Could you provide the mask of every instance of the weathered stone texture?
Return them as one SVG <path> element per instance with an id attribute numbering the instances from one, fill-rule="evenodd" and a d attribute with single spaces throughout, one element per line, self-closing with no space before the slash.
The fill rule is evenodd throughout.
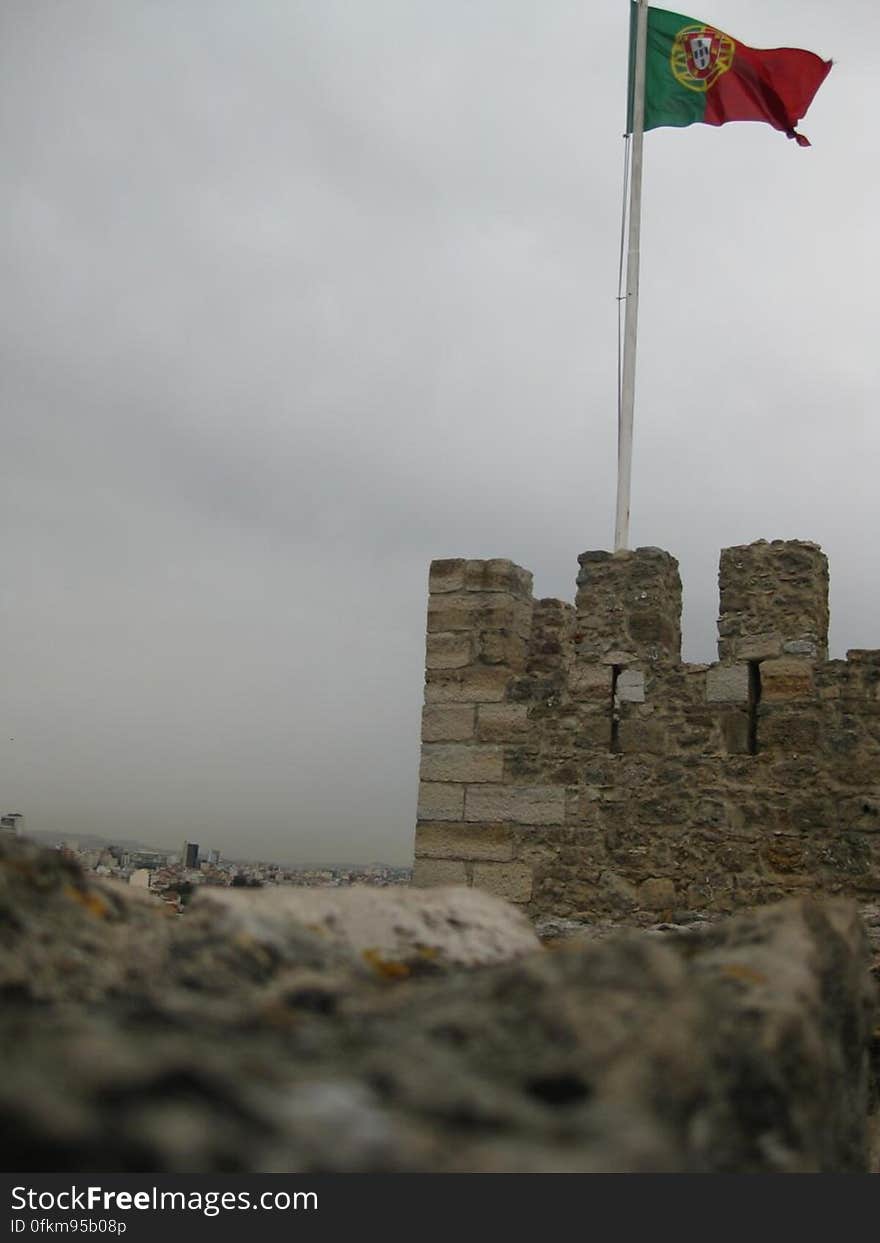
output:
<path id="1" fill-rule="evenodd" d="M 680 656 L 681 587 L 677 562 L 667 553 L 655 548 L 640 548 L 632 552 L 585 552 L 578 558 L 581 568 L 577 578 L 577 629 L 575 640 L 578 657 L 587 660 L 607 658 L 613 664 L 650 663 L 678 663 Z"/>
<path id="2" fill-rule="evenodd" d="M 427 636 L 426 655 L 426 668 L 439 669 L 461 668 L 471 664 L 473 657 L 473 639 L 469 633 L 433 633 Z"/>
<path id="3" fill-rule="evenodd" d="M 465 741 L 474 737 L 476 712 L 474 705 L 446 705 L 426 704 L 423 710 L 422 721 L 422 742 Z"/>
<path id="4" fill-rule="evenodd" d="M 490 895 L 462 889 L 202 890 L 180 918 L 99 882 L 59 855 L 24 841 L 0 841 L 0 979 L 3 1074 L 0 1078 L 0 1122 L 7 1172 L 296 1173 L 856 1173 L 869 1171 L 877 1118 L 876 1011 L 864 929 L 851 903 L 794 900 L 729 920 L 645 932 L 597 930 L 556 950 L 542 949 L 524 913 Z M 474 862 L 475 885 L 507 893 L 522 905 L 536 871 L 507 861 Z M 612 878 L 620 905 L 640 899 L 628 881 Z M 565 830 L 556 843 L 564 854 L 577 836 Z"/>
<path id="5" fill-rule="evenodd" d="M 522 703 L 504 704 L 480 704 L 477 713 L 477 736 L 480 742 L 492 743 L 514 741 L 528 735 L 530 728 L 528 717 L 529 705 Z"/>
<path id="6" fill-rule="evenodd" d="M 762 540 L 752 544 L 725 549 L 721 555 L 719 575 L 720 603 L 719 632 L 719 655 L 722 660 L 762 660 L 790 653 L 810 656 L 819 661 L 827 660 L 828 612 L 828 562 L 818 545 L 803 541 L 774 541 L 770 543 Z"/>
<path id="7" fill-rule="evenodd" d="M 749 699 L 749 669 L 747 664 L 736 664 L 728 666 L 718 666 L 708 669 L 706 675 L 706 698 L 709 703 L 747 703 Z"/>
<path id="8" fill-rule="evenodd" d="M 810 698 L 813 690 L 813 674 L 811 665 L 806 661 L 789 658 L 767 659 L 761 665 L 761 693 L 763 701 L 777 701 Z"/>
<path id="9" fill-rule="evenodd" d="M 532 893 L 532 869 L 520 863 L 484 863 L 476 862 L 473 871 L 473 882 L 474 886 L 514 903 L 522 904 L 528 902 Z"/>
<path id="10" fill-rule="evenodd" d="M 620 672 L 615 685 L 616 699 L 618 704 L 625 702 L 640 703 L 645 702 L 645 675 L 643 671 L 626 669 Z"/>
<path id="11" fill-rule="evenodd" d="M 418 815 L 419 821 L 451 820 L 456 821 L 462 820 L 464 812 L 464 785 L 445 782 L 428 782 L 422 781 L 419 788 Z"/>
<path id="12" fill-rule="evenodd" d="M 641 906 L 649 910 L 656 911 L 672 910 L 676 901 L 676 890 L 673 881 L 668 878 L 651 877 L 642 883 L 639 889 L 639 898 Z"/>
<path id="13" fill-rule="evenodd" d="M 467 885 L 469 881 L 468 871 L 464 861 L 444 859 L 438 860 L 430 858 L 416 857 L 413 871 L 412 884 L 417 887 L 431 887 L 453 885 Z"/>
<path id="14" fill-rule="evenodd" d="M 517 824 L 560 824 L 564 822 L 566 804 L 565 789 L 557 787 L 524 787 L 497 785 L 474 785 L 467 787 L 465 801 L 465 820 L 472 821 L 502 822 Z"/>
<path id="15" fill-rule="evenodd" d="M 499 702 L 504 700 L 511 680 L 510 672 L 502 667 L 470 667 L 462 670 L 446 671 L 427 670 L 425 696 L 427 704 Z"/>
<path id="16" fill-rule="evenodd" d="M 581 555 L 576 606 L 556 600 L 530 600 L 528 574 L 507 561 L 434 563 L 432 568 L 423 738 L 424 760 L 420 825 L 459 824 L 509 829 L 505 858 L 482 855 L 474 837 L 460 836 L 462 877 L 476 885 L 475 862 L 517 863 L 533 870 L 529 910 L 535 915 L 579 912 L 586 917 L 605 918 L 658 908 L 661 881 L 673 884 L 676 908 L 726 911 L 806 891 L 862 897 L 880 892 L 880 651 L 852 650 L 845 660 L 827 661 L 827 561 L 817 545 L 798 541 L 760 542 L 723 551 L 720 571 L 719 664 L 690 666 L 680 662 L 680 583 L 675 558 L 650 547 L 629 553 L 588 552 Z M 469 652 L 470 664 L 439 669 L 435 662 L 461 659 Z"/>
<path id="17" fill-rule="evenodd" d="M 426 782 L 496 782 L 501 780 L 503 769 L 503 751 L 497 747 L 480 745 L 433 743 L 425 743 L 422 748 L 421 779 Z"/>
<path id="18" fill-rule="evenodd" d="M 506 862 L 512 860 L 515 842 L 512 827 L 504 824 L 465 823 L 460 820 L 453 822 L 444 820 L 439 823 L 420 820 L 417 830 L 415 849 L 416 859 L 461 859 Z"/>

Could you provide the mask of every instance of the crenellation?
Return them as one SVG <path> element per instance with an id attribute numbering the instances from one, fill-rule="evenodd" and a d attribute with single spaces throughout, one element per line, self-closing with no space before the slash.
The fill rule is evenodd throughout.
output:
<path id="1" fill-rule="evenodd" d="M 624 666 L 638 664 L 679 663 L 681 643 L 681 587 L 677 560 L 661 550 L 649 547 L 614 554 L 591 550 L 579 556 L 580 571 L 577 577 L 577 630 L 574 637 L 578 659 Z"/>
<path id="2" fill-rule="evenodd" d="M 828 562 L 818 545 L 804 541 L 760 541 L 722 550 L 719 571 L 719 657 L 721 661 L 757 661 L 796 654 L 819 663 L 827 660 L 829 614 L 828 603 Z"/>
<path id="3" fill-rule="evenodd" d="M 688 910 L 728 911 L 802 891 L 860 895 L 880 893 L 880 650 L 855 649 L 843 660 L 827 661 L 828 563 L 817 545 L 800 541 L 761 541 L 721 552 L 718 663 L 685 665 L 680 658 L 681 588 L 676 559 L 656 548 L 581 554 L 575 602 L 531 598 L 531 574 L 509 561 L 438 560 L 431 567 L 415 880 L 417 884 L 465 883 L 485 887 L 539 914 L 650 920 Z"/>

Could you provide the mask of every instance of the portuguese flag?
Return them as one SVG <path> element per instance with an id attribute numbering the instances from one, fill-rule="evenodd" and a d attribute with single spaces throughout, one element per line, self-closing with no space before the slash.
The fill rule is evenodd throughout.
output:
<path id="1" fill-rule="evenodd" d="M 796 129 L 833 63 L 801 49 L 783 48 L 765 50 L 748 47 L 706 22 L 649 6 L 647 24 L 645 111 L 644 130 L 665 126 L 683 127 L 698 122 L 719 126 L 731 121 L 764 121 L 804 146 L 811 145 Z M 632 4 L 631 18 L 628 132 L 632 132 L 632 109 L 637 5 Z"/>

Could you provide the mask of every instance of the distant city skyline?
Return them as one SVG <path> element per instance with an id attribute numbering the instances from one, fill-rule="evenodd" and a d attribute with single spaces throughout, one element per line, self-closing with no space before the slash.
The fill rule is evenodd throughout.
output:
<path id="1" fill-rule="evenodd" d="M 28 831 L 25 835 L 42 845 L 54 845 L 74 841 L 89 849 L 117 846 L 132 852 L 142 851 L 166 855 L 170 858 L 180 858 L 181 848 L 119 837 L 106 837 L 94 834 L 61 834 L 45 831 Z M 219 852 L 209 848 L 211 854 L 220 853 L 222 863 L 231 865 L 248 864 L 298 869 L 303 868 L 366 868 L 375 866 L 396 868 L 407 865 L 396 864 L 379 858 L 350 859 L 331 861 L 315 858 L 299 860 L 276 857 L 258 857 L 235 853 Z"/>

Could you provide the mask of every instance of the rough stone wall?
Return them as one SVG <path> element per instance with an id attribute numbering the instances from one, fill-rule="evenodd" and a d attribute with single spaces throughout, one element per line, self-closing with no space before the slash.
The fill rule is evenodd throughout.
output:
<path id="1" fill-rule="evenodd" d="M 690 910 L 727 911 L 805 892 L 867 896 L 880 892 L 880 651 L 850 651 L 845 661 L 827 661 L 828 562 L 817 545 L 800 541 L 763 541 L 723 551 L 720 569 L 719 663 L 708 665 L 680 663 L 681 588 L 676 560 L 657 548 L 581 554 L 576 604 L 531 598 L 531 575 L 508 561 L 437 560 L 431 567 L 422 759 L 414 884 L 466 883 L 525 905 L 531 915 L 640 919 Z"/>
<path id="2" fill-rule="evenodd" d="M 606 938 L 596 928 L 546 951 L 522 912 L 474 889 L 200 889 L 180 918 L 130 888 L 83 872 L 75 862 L 25 840 L 0 837 L 0 1142 L 7 1171 L 221 1173 L 709 1173 L 864 1172 L 877 1169 L 877 1014 L 865 927 L 851 903 L 796 900 L 676 931 L 626 929 Z"/>

